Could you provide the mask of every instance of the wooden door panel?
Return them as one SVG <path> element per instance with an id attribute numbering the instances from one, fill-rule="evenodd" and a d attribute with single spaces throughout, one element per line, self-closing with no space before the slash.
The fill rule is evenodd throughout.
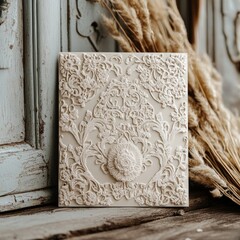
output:
<path id="1" fill-rule="evenodd" d="M 57 141 L 57 110 L 56 106 L 57 88 L 57 59 L 60 48 L 60 1 L 56 0 L 49 1 L 47 0 L 23 0 L 23 14 L 21 8 L 19 8 L 20 14 L 19 18 L 23 16 L 24 30 L 22 33 L 25 45 L 20 47 L 21 53 L 24 54 L 24 63 L 19 66 L 24 74 L 24 92 L 22 81 L 21 88 L 16 90 L 17 93 L 24 95 L 25 119 L 25 135 L 20 144 L 2 145 L 0 149 L 0 211 L 4 211 L 41 204 L 49 201 L 53 195 L 50 189 L 53 185 L 52 177 L 56 171 L 56 167 L 52 172 L 52 165 L 56 166 L 58 158 L 56 145 Z M 12 100 L 8 98 L 4 107 Z M 8 109 L 14 115 L 14 109 Z M 18 3 L 21 1 L 11 1 L 11 3 Z M 6 94 L 9 90 L 5 90 Z"/>
<path id="2" fill-rule="evenodd" d="M 23 26 L 22 17 L 22 5 L 21 1 L 11 1 L 4 21 L 0 26 L 0 145 L 14 143 L 23 141 L 25 136 L 24 111 L 24 106 L 23 61 L 23 39 L 22 30 Z"/>
<path id="3" fill-rule="evenodd" d="M 18 102 L 15 107 L 19 112 L 24 113 L 23 108 L 18 105 L 23 103 L 23 91 L 24 89 L 25 123 L 24 135 L 19 138 L 20 143 L 0 146 L 0 212 L 46 203 L 53 200 L 57 183 L 58 156 L 57 149 L 58 138 L 57 133 L 58 126 L 57 91 L 58 86 L 57 67 L 57 62 L 59 51 L 115 51 L 115 42 L 109 37 L 104 32 L 100 26 L 95 24 L 100 15 L 97 4 L 93 6 L 87 3 L 88 7 L 93 7 L 91 11 L 92 16 L 87 16 L 81 17 L 84 12 L 85 0 L 81 1 L 69 0 L 50 0 L 23 0 L 23 21 L 24 29 L 23 33 L 24 45 L 20 48 L 22 53 L 24 53 L 24 64 L 18 66 L 24 79 L 16 83 L 22 87 L 14 92 L 21 94 L 22 100 L 15 98 Z M 84 36 L 84 32 L 90 27 L 93 22 L 95 27 L 89 36 Z M 7 109 L 17 118 L 23 120 L 23 117 L 17 116 L 13 109 Z M 85 17 L 88 17 L 86 24 L 81 25 L 81 21 L 86 21 Z M 5 108 L 7 103 L 13 100 L 9 99 L 4 103 Z M 5 112 L 0 113 L 1 117 L 5 117 Z M 1 100 L 0 112 L 3 105 Z M 82 26 L 78 29 L 76 24 Z M 10 1 L 16 3 L 21 1 Z"/>
<path id="4" fill-rule="evenodd" d="M 17 148 L 16 146 L 14 153 L 13 151 L 9 152 L 1 153 L 0 156 L 0 174 L 1 178 L 0 193 L 0 197 L 9 194 L 13 194 L 21 192 L 31 191 L 36 189 L 45 188 L 48 186 L 47 183 L 48 166 L 44 160 L 44 155 L 42 150 L 37 150 L 33 149 L 28 145 L 22 145 Z"/>

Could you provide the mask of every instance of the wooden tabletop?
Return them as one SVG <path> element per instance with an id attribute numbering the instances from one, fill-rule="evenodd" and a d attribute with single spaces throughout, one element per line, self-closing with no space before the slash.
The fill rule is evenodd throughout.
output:
<path id="1" fill-rule="evenodd" d="M 82 239 L 86 240 L 99 239 L 123 240 L 136 239 L 147 240 L 172 239 L 176 240 L 213 239 L 221 240 L 240 239 L 240 207 L 226 199 L 212 199 L 209 195 L 207 191 L 199 191 L 195 192 L 190 192 L 190 207 L 186 208 L 58 208 L 55 206 L 46 206 L 5 213 L 0 215 L 0 239 Z"/>

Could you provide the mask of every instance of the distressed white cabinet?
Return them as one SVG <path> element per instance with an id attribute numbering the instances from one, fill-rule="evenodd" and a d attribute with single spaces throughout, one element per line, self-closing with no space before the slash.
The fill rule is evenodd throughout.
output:
<path id="1" fill-rule="evenodd" d="M 0 47 L 1 51 L 0 66 L 0 85 L 1 83 L 0 92 L 0 123 L 1 121 L 0 130 L 0 145 L 14 142 L 23 142 L 25 134 L 24 117 L 24 106 L 23 83 L 23 65 L 22 61 L 23 55 L 22 48 L 23 44 L 22 27 L 23 23 L 21 18 L 22 6 L 21 2 L 16 2 L 16 4 L 6 4 L 6 10 L 2 12 L 2 23 L 0 26 Z M 6 18 L 6 13 L 8 17 L 5 20 L 4 14 Z M 14 108 L 14 112 L 10 110 Z"/>
<path id="2" fill-rule="evenodd" d="M 115 43 L 106 35 L 99 21 L 100 15 L 99 7 L 89 1 L 81 0 L 77 1 L 73 0 L 26 0 L 22 1 L 12 0 L 2 0 L 0 4 L 0 212 L 54 201 L 56 194 L 58 155 L 57 150 L 57 128 L 58 123 L 57 116 L 57 60 L 59 51 L 115 51 Z"/>
<path id="3" fill-rule="evenodd" d="M 199 53 L 208 53 L 216 67 L 223 77 L 223 99 L 226 105 L 235 113 L 240 114 L 240 93 L 239 95 L 240 87 L 240 0 L 202 0 L 197 38 L 198 42 L 197 43 Z"/>
<path id="4" fill-rule="evenodd" d="M 223 99 L 227 107 L 228 107 L 235 113 L 239 115 L 240 111 L 240 96 L 239 92 L 240 88 L 240 1 L 238 0 L 177 0 L 180 11 L 186 24 L 190 41 L 193 43 L 197 51 L 201 54 L 207 53 L 210 57 L 223 78 Z"/>

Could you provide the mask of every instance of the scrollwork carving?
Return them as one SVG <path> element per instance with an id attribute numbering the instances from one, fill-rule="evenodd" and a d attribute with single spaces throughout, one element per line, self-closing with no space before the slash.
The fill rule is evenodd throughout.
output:
<path id="1" fill-rule="evenodd" d="M 103 27 L 101 19 L 102 13 L 107 14 L 105 10 L 98 4 L 96 4 L 94 0 L 76 0 L 76 10 L 78 14 L 75 16 L 77 17 L 76 22 L 76 30 L 79 35 L 84 38 L 87 38 L 89 42 L 95 51 L 99 51 L 98 50 L 103 39 L 106 41 L 106 38 L 108 35 L 105 28 Z"/>

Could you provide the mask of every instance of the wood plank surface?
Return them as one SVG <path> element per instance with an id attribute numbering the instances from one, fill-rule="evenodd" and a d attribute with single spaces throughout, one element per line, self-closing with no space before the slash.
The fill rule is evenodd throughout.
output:
<path id="1" fill-rule="evenodd" d="M 216 239 L 221 240 L 240 239 L 240 208 L 234 212 L 226 206 L 218 206 L 216 207 L 212 206 L 210 207 L 188 212 L 182 216 L 171 216 L 160 219 L 154 220 L 134 226 L 127 227 L 111 231 L 107 231 L 83 236 L 79 237 L 76 233 L 76 236 L 68 239 L 90 240 L 97 239 L 125 240 L 133 239 L 146 240 L 173 239 L 177 240 L 183 239 L 187 240 L 194 239 Z"/>
<path id="2" fill-rule="evenodd" d="M 0 215 L 0 239 L 145 239 L 227 239 L 240 239 L 240 208 L 226 201 L 210 199 L 207 192 L 199 192 L 190 194 L 190 207 L 186 208 L 57 208 L 53 206 L 39 207 Z"/>
<path id="3" fill-rule="evenodd" d="M 7 195 L 6 196 L 0 197 L 0 212 L 8 211 L 13 210 L 20 208 L 24 208 L 33 206 L 40 205 L 43 203 L 49 203 L 53 201 L 52 197 L 53 193 L 52 189 L 48 188 L 45 188 L 47 189 L 43 189 L 34 191 L 20 193 Z"/>

